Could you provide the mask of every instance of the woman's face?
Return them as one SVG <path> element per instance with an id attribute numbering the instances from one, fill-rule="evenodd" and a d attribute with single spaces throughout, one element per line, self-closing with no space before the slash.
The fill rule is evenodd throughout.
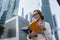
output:
<path id="1" fill-rule="evenodd" d="M 33 16 L 37 21 L 40 17 L 40 14 L 39 16 L 38 12 L 33 12 Z"/>

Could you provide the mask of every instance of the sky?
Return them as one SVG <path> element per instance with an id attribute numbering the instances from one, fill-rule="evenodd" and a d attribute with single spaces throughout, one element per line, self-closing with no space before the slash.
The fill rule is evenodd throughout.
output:
<path id="1" fill-rule="evenodd" d="M 24 9 L 24 13 L 26 14 L 33 11 L 34 9 L 38 9 L 38 7 L 39 9 L 38 4 L 40 0 L 39 1 L 35 0 L 29 0 L 31 1 L 27 0 L 20 0 L 19 7 L 20 5 L 19 10 L 19 15 L 21 15 L 21 11 L 23 7 Z M 41 3 L 40 2 L 40 4 L 41 4 Z"/>

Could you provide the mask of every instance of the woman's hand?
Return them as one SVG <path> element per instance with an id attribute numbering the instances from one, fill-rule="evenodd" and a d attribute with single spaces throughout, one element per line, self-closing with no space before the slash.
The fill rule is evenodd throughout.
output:
<path id="1" fill-rule="evenodd" d="M 30 29 L 28 32 L 30 37 L 34 37 L 37 33 L 34 31 L 33 30 L 30 34 Z"/>
<path id="2" fill-rule="evenodd" d="M 42 24 L 38 22 L 37 28 L 38 27 L 44 30 L 41 31 L 45 30 L 46 30 L 46 29 L 43 24 Z"/>

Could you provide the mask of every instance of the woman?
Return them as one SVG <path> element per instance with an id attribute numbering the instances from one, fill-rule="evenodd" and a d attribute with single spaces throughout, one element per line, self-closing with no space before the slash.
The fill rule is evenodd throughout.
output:
<path id="1" fill-rule="evenodd" d="M 33 13 L 33 17 L 36 19 L 34 20 L 38 22 L 38 23 L 37 27 L 41 28 L 45 27 L 46 29 L 39 33 L 36 33 L 35 31 L 29 32 L 31 31 L 27 31 L 30 33 L 27 35 L 27 39 L 30 40 L 52 40 L 51 29 L 50 28 L 50 24 L 48 22 L 44 22 L 44 17 L 41 12 L 40 10 L 34 10 Z M 42 24 L 42 25 L 41 26 L 41 24 Z M 35 37 L 35 35 L 36 35 L 36 36 Z"/>

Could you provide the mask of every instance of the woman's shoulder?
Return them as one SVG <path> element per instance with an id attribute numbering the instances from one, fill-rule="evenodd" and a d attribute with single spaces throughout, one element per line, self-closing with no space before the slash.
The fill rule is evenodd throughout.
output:
<path id="1" fill-rule="evenodd" d="M 48 22 L 44 21 L 45 24 L 51 24 Z"/>
<path id="2" fill-rule="evenodd" d="M 45 21 L 44 24 L 45 22 L 45 26 L 50 26 L 50 23 Z"/>

